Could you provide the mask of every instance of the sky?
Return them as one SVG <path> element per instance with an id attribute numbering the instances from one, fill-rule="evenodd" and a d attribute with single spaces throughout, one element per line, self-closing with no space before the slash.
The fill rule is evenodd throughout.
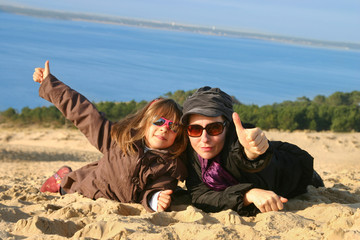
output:
<path id="1" fill-rule="evenodd" d="M 54 1 L 43 0 L 0 0 L 0 4 L 17 4 L 32 7 L 66 11 L 102 14 L 149 20 L 156 20 L 168 22 L 176 22 L 184 24 L 210 26 L 252 32 L 330 41 L 360 43 L 360 0 L 300 0 L 296 1 L 284 0 L 172 0 L 61 0 Z"/>

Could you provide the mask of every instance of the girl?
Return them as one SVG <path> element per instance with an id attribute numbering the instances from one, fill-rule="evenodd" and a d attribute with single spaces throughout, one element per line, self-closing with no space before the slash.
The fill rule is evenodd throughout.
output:
<path id="1" fill-rule="evenodd" d="M 97 111 L 94 105 L 83 96 L 60 81 L 50 74 L 49 61 L 45 61 L 45 68 L 36 68 L 33 76 L 33 80 L 40 83 L 39 95 L 54 104 L 87 138 L 97 149 L 103 153 L 103 157 L 98 161 L 89 164 L 75 171 L 71 171 L 69 167 L 63 167 L 53 176 L 48 179 L 42 187 L 41 191 L 61 192 L 61 194 L 77 192 L 89 198 L 96 199 L 101 197 L 126 203 L 140 203 L 149 211 L 164 211 L 170 206 L 172 193 L 176 187 L 178 180 L 184 180 L 186 176 L 186 168 L 180 157 L 187 144 L 187 137 L 183 128 L 179 123 L 181 116 L 181 109 L 177 103 L 170 99 L 156 99 L 148 104 L 140 111 L 114 124 Z"/>

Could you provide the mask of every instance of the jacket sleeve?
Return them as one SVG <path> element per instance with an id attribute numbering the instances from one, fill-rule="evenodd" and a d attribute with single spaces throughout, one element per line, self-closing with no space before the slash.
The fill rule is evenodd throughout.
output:
<path id="1" fill-rule="evenodd" d="M 110 131 L 111 129 L 111 123 L 102 116 L 91 102 L 82 95 L 69 87 L 60 81 L 54 76 L 50 74 L 41 84 L 39 90 L 39 96 L 54 104 L 62 113 L 70 121 L 84 134 L 92 145 L 102 152 L 106 151 L 109 147 L 111 143 Z"/>
<path id="2" fill-rule="evenodd" d="M 274 155 L 269 166 L 262 176 L 269 185 L 268 187 L 280 195 L 289 198 L 305 193 L 307 190 L 307 186 L 312 184 L 313 172 L 314 172 L 313 165 L 314 158 L 306 151 L 293 144 L 279 141 L 271 141 L 274 151 Z"/>
<path id="3" fill-rule="evenodd" d="M 232 145 L 230 149 L 223 155 L 223 158 L 227 160 L 223 162 L 223 166 L 231 172 L 235 176 L 241 176 L 243 171 L 250 173 L 254 173 L 259 172 L 265 168 L 270 164 L 273 153 L 273 147 L 269 141 L 269 147 L 264 154 L 260 155 L 256 159 L 252 160 L 248 159 L 245 153 L 244 148 L 237 139 Z"/>

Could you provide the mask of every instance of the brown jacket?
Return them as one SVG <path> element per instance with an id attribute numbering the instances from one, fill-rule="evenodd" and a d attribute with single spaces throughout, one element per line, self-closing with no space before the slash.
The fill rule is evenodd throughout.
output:
<path id="1" fill-rule="evenodd" d="M 136 143 L 137 154 L 129 156 L 125 155 L 120 149 L 115 141 L 111 139 L 110 133 L 112 123 L 105 118 L 102 114 L 98 112 L 94 105 L 83 96 L 60 81 L 51 75 L 42 82 L 39 91 L 39 96 L 54 104 L 63 114 L 68 119 L 73 122 L 78 129 L 85 135 L 92 145 L 96 147 L 103 155 L 100 160 L 89 164 L 68 174 L 62 181 L 61 186 L 68 193 L 72 193 L 77 192 L 92 199 L 105 198 L 127 203 L 142 203 L 148 211 L 152 211 L 148 205 L 148 200 L 155 192 L 167 189 L 175 190 L 178 180 L 184 180 L 186 176 L 186 167 L 180 159 L 170 160 L 166 150 L 152 150 L 144 151 L 144 144 L 140 141 Z"/>

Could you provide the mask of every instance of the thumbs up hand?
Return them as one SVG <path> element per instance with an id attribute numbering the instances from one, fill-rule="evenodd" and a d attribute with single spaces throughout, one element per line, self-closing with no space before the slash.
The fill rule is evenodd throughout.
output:
<path id="1" fill-rule="evenodd" d="M 236 130 L 240 144 L 244 147 L 245 153 L 249 159 L 253 160 L 257 158 L 261 154 L 265 153 L 269 146 L 268 141 L 263 131 L 259 128 L 255 128 L 245 129 L 242 125 L 239 115 L 235 112 L 232 115 Z"/>
<path id="2" fill-rule="evenodd" d="M 49 61 L 46 61 L 45 64 L 45 68 L 35 68 L 35 70 L 33 74 L 33 79 L 35 82 L 39 82 L 41 84 L 46 77 L 50 74 Z"/>

